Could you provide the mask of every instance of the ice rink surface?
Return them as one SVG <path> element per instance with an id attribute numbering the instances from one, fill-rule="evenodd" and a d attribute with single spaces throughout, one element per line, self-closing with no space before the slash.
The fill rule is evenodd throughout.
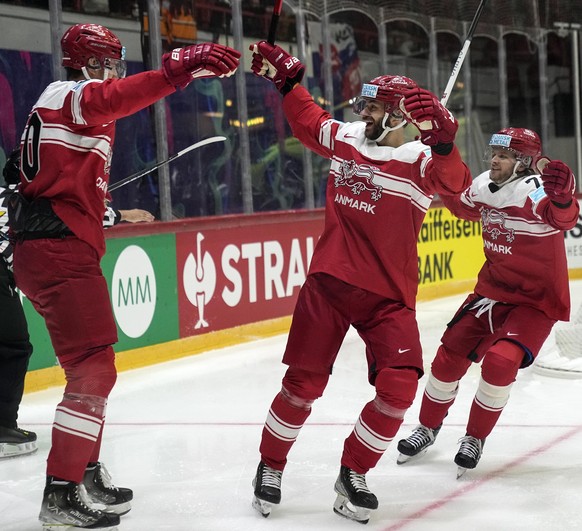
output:
<path id="1" fill-rule="evenodd" d="M 335 483 L 344 438 L 349 435 L 363 405 L 375 395 L 367 382 L 363 344 L 355 333 L 348 334 L 324 397 L 318 400 L 292 451 L 283 478 L 282 502 L 266 520 L 251 509 L 252 481 L 259 458 L 258 443 L 269 405 L 279 389 L 284 367 L 280 362 L 286 336 L 280 336 L 120 374 L 109 403 L 102 457 L 116 484 L 134 489 L 133 511 L 123 517 L 119 531 L 298 531 L 311 530 L 428 531 L 559 531 L 582 528 L 582 379 L 562 379 L 536 374 L 531 368 L 520 372 L 508 405 L 488 440 L 479 466 L 457 480 L 454 459 L 478 381 L 479 368 L 474 366 L 462 382 L 459 394 L 434 447 L 418 462 L 396 466 L 396 442 L 416 425 L 420 400 L 426 377 L 421 380 L 417 397 L 397 437 L 376 468 L 367 474 L 368 487 L 379 497 L 380 506 L 365 528 L 332 513 Z M 0 461 L 0 531 L 32 531 L 40 528 L 38 517 L 54 408 L 61 398 L 61 387 L 24 396 L 19 422 L 21 426 L 38 432 L 40 450 L 34 455 Z M 418 304 L 418 317 L 428 370 L 445 325 L 465 296 L 456 296 Z M 582 281 L 572 282 L 573 315 L 582 303 Z"/>

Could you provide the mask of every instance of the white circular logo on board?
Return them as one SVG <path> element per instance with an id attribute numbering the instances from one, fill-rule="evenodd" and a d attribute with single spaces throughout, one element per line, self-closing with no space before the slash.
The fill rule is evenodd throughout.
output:
<path id="1" fill-rule="evenodd" d="M 116 262 L 113 273 L 111 291 L 112 306 L 119 327 L 128 337 L 137 338 L 143 335 L 149 327 L 152 321 L 156 305 L 156 282 L 154 269 L 146 252 L 140 247 L 136 245 L 130 245 L 121 252 Z"/>

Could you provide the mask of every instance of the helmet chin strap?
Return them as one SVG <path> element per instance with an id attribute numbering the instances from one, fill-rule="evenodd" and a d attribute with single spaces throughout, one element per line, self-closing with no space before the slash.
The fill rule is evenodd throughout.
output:
<path id="1" fill-rule="evenodd" d="M 389 120 L 391 115 L 386 112 L 382 121 L 382 126 L 384 129 L 378 138 L 374 139 L 375 142 L 380 142 L 386 137 L 389 132 L 400 129 L 406 125 L 406 120 L 402 120 L 399 124 L 394 127 L 389 127 L 387 124 Z"/>
<path id="2" fill-rule="evenodd" d="M 88 73 L 87 68 L 85 65 L 81 70 L 86 80 L 88 80 L 92 79 Z"/>

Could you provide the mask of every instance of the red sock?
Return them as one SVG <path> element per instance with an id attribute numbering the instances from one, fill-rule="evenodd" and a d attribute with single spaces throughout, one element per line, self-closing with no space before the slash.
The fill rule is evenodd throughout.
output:
<path id="1" fill-rule="evenodd" d="M 372 400 L 364 407 L 352 432 L 345 441 L 341 464 L 360 474 L 364 474 L 376 465 L 398 431 L 403 419 L 391 417 L 379 412 Z"/>
<path id="2" fill-rule="evenodd" d="M 287 456 L 303 425 L 311 412 L 311 408 L 307 409 L 295 407 L 279 393 L 275 398 L 269 411 L 268 416 L 263 429 L 261 442 L 259 448 L 262 461 L 272 468 L 279 470 L 283 470 L 287 461 Z"/>

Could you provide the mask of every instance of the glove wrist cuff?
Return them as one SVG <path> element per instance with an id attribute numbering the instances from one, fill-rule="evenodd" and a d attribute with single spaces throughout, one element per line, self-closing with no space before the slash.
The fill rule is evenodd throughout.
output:
<path id="1" fill-rule="evenodd" d="M 287 95 L 290 92 L 299 84 L 297 81 L 293 80 L 287 80 L 287 82 L 281 87 L 280 92 L 283 96 Z"/>
<path id="2" fill-rule="evenodd" d="M 551 201 L 553 205 L 560 209 L 565 209 L 570 207 L 572 203 L 572 199 L 571 199 L 565 203 L 563 203 L 552 200 Z"/>
<path id="3" fill-rule="evenodd" d="M 452 152 L 454 145 L 454 143 L 450 142 L 452 143 L 439 143 L 433 146 L 431 146 L 431 150 L 439 155 L 443 155 L 444 156 L 448 155 Z"/>

